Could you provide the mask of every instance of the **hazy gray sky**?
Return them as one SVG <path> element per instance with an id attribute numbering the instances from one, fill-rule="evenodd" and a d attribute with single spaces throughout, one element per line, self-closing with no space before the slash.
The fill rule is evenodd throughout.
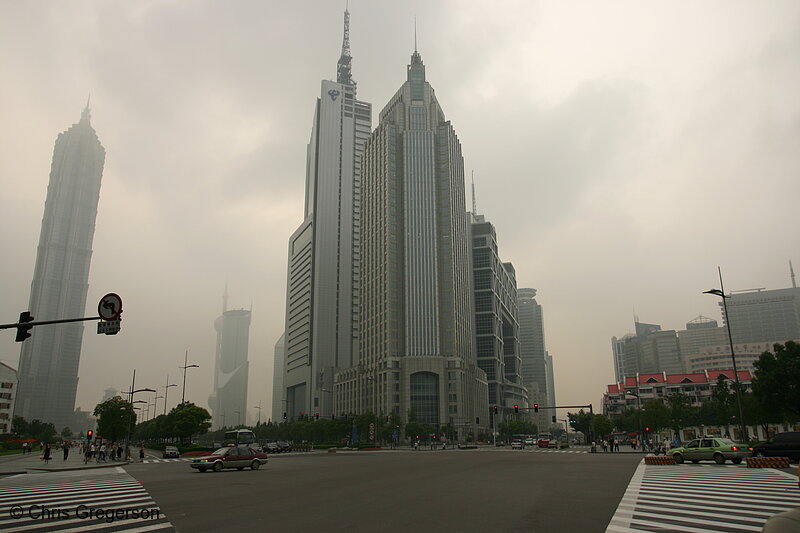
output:
<path id="1" fill-rule="evenodd" d="M 717 300 L 700 292 L 718 285 L 716 266 L 721 265 L 727 289 L 788 287 L 790 258 L 800 270 L 800 227 L 797 222 L 800 164 L 800 6 L 796 1 L 575 1 L 351 1 L 351 44 L 359 97 L 373 104 L 375 117 L 403 81 L 413 45 L 413 19 L 417 17 L 418 45 L 430 82 L 461 140 L 467 172 L 474 170 L 478 210 L 496 225 L 502 258 L 515 264 L 520 287 L 535 287 L 545 312 L 546 342 L 555 362 L 558 403 L 599 403 L 605 385 L 613 381 L 610 338 L 632 331 L 632 316 L 678 330 L 700 313 L 719 320 Z M 85 330 L 77 405 L 92 410 L 106 387 L 126 388 L 136 367 L 138 388 L 164 386 L 167 377 L 179 386 L 184 352 L 201 368 L 190 370 L 186 397 L 204 406 L 211 391 L 216 319 L 228 279 L 231 308 L 253 307 L 250 346 L 249 408 L 260 404 L 270 413 L 273 347 L 283 329 L 287 238 L 302 220 L 306 147 L 321 79 L 333 79 L 341 45 L 343 2 L 98 1 L 66 2 L 0 2 L 0 113 L 6 126 L 0 130 L 0 295 L 0 323 L 14 322 L 27 307 L 55 137 L 76 121 L 91 92 L 92 122 L 107 152 L 94 242 L 87 315 L 105 292 L 116 291 L 124 300 L 123 330 L 117 337 L 96 335 L 92 323 Z M 11 329 L 0 333 L 0 360 L 16 366 L 20 348 Z M 170 405 L 180 398 L 180 387 L 170 390 Z"/>

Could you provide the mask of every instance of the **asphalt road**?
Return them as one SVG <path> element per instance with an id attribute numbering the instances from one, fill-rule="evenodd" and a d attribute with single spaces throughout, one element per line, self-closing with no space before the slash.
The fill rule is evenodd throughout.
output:
<path id="1" fill-rule="evenodd" d="M 326 453 L 296 453 L 274 456 L 259 470 L 195 473 L 187 463 L 130 464 L 125 470 L 141 482 L 179 532 L 267 531 L 384 532 L 456 531 L 463 532 L 604 532 L 642 456 L 638 454 L 571 454 L 502 450 L 452 450 L 448 451 L 417 451 Z"/>

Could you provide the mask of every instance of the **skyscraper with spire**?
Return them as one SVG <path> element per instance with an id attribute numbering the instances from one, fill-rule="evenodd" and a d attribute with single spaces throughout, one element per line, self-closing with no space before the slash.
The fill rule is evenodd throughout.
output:
<path id="1" fill-rule="evenodd" d="M 380 113 L 380 122 L 365 146 L 362 164 L 362 209 L 359 352 L 355 366 L 338 374 L 334 393 L 338 410 L 349 413 L 370 411 L 382 416 L 391 414 L 440 427 L 451 425 L 463 435 L 488 426 L 486 373 L 476 367 L 474 347 L 468 216 L 465 206 L 464 166 L 460 143 L 451 123 L 446 118 L 430 84 L 420 54 L 415 49 L 407 69 L 407 79 Z"/>
<path id="2" fill-rule="evenodd" d="M 85 316 L 92 245 L 105 155 L 105 151 L 90 123 L 90 110 L 88 101 L 79 122 L 58 135 L 55 144 L 31 290 L 29 309 L 36 321 L 81 317 Z M 21 349 L 19 368 L 19 385 L 15 414 L 29 421 L 35 419 L 53 423 L 58 430 L 72 425 L 78 381 L 78 373 L 84 325 L 79 323 L 38 326 L 33 329 L 31 338 L 24 342 Z M 70 427 L 75 432 L 84 428 Z"/>
<path id="3" fill-rule="evenodd" d="M 358 335 L 358 287 L 360 274 L 359 255 L 361 236 L 361 156 L 365 142 L 371 131 L 371 104 L 356 99 L 356 82 L 352 79 L 349 33 L 350 13 L 344 12 L 344 33 L 341 53 L 337 66 L 336 81 L 322 80 L 320 96 L 316 101 L 311 135 L 307 150 L 304 220 L 289 239 L 285 329 L 284 365 L 281 402 L 285 402 L 288 416 L 295 417 L 302 413 L 318 412 L 327 417 L 333 412 L 332 403 L 333 376 L 337 370 L 352 366 Z"/>

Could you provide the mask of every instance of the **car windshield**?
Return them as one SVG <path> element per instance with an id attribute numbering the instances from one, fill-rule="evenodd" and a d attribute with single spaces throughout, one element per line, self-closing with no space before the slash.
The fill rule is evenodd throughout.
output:
<path id="1" fill-rule="evenodd" d="M 736 444 L 731 439 L 723 438 L 718 438 L 720 439 L 716 439 L 718 443 L 718 445 L 731 445 Z"/>
<path id="2" fill-rule="evenodd" d="M 213 452 L 212 455 L 224 455 L 228 453 L 228 450 L 231 448 L 223 447 L 222 447 Z"/>
<path id="3" fill-rule="evenodd" d="M 176 447 L 174 447 L 168 446 L 167 448 L 166 446 L 166 451 L 178 451 Z"/>

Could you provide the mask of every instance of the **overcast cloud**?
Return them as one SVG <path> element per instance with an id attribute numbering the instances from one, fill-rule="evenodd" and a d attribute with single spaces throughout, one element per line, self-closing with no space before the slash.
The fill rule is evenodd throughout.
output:
<path id="1" fill-rule="evenodd" d="M 717 300 L 700 292 L 718 285 L 716 267 L 721 265 L 727 289 L 789 287 L 788 260 L 800 267 L 800 230 L 797 222 L 800 164 L 800 6 L 795 1 L 564 2 L 502 1 L 350 1 L 353 68 L 360 99 L 372 102 L 375 116 L 402 83 L 413 46 L 413 19 L 417 18 L 419 48 L 431 84 L 461 140 L 467 172 L 474 171 L 478 210 L 496 225 L 502 258 L 515 264 L 520 287 L 534 287 L 544 308 L 547 346 L 554 357 L 559 404 L 599 403 L 605 385 L 613 381 L 610 338 L 633 331 L 632 316 L 678 330 L 699 313 L 720 320 Z M 213 322 L 220 312 L 226 279 L 232 308 L 252 308 L 249 403 L 270 412 L 273 346 L 283 330 L 287 239 L 302 220 L 306 150 L 320 80 L 333 78 L 340 50 L 343 2 L 94 1 L 76 2 L 0 2 L 0 113 L 6 126 L 0 132 L 0 251 L 0 322 L 12 323 L 27 306 L 55 137 L 76 122 L 90 92 L 93 124 L 107 152 L 94 242 L 87 315 L 105 292 L 119 292 L 126 308 L 120 335 L 98 336 L 89 324 L 84 337 L 77 404 L 91 411 L 106 387 L 127 388 L 135 367 L 138 387 L 163 387 L 167 375 L 177 384 L 185 349 L 199 369 L 190 370 L 186 398 L 204 406 L 211 391 L 215 340 Z M 0 360 L 16 367 L 20 349 L 10 329 L 0 334 Z"/>

